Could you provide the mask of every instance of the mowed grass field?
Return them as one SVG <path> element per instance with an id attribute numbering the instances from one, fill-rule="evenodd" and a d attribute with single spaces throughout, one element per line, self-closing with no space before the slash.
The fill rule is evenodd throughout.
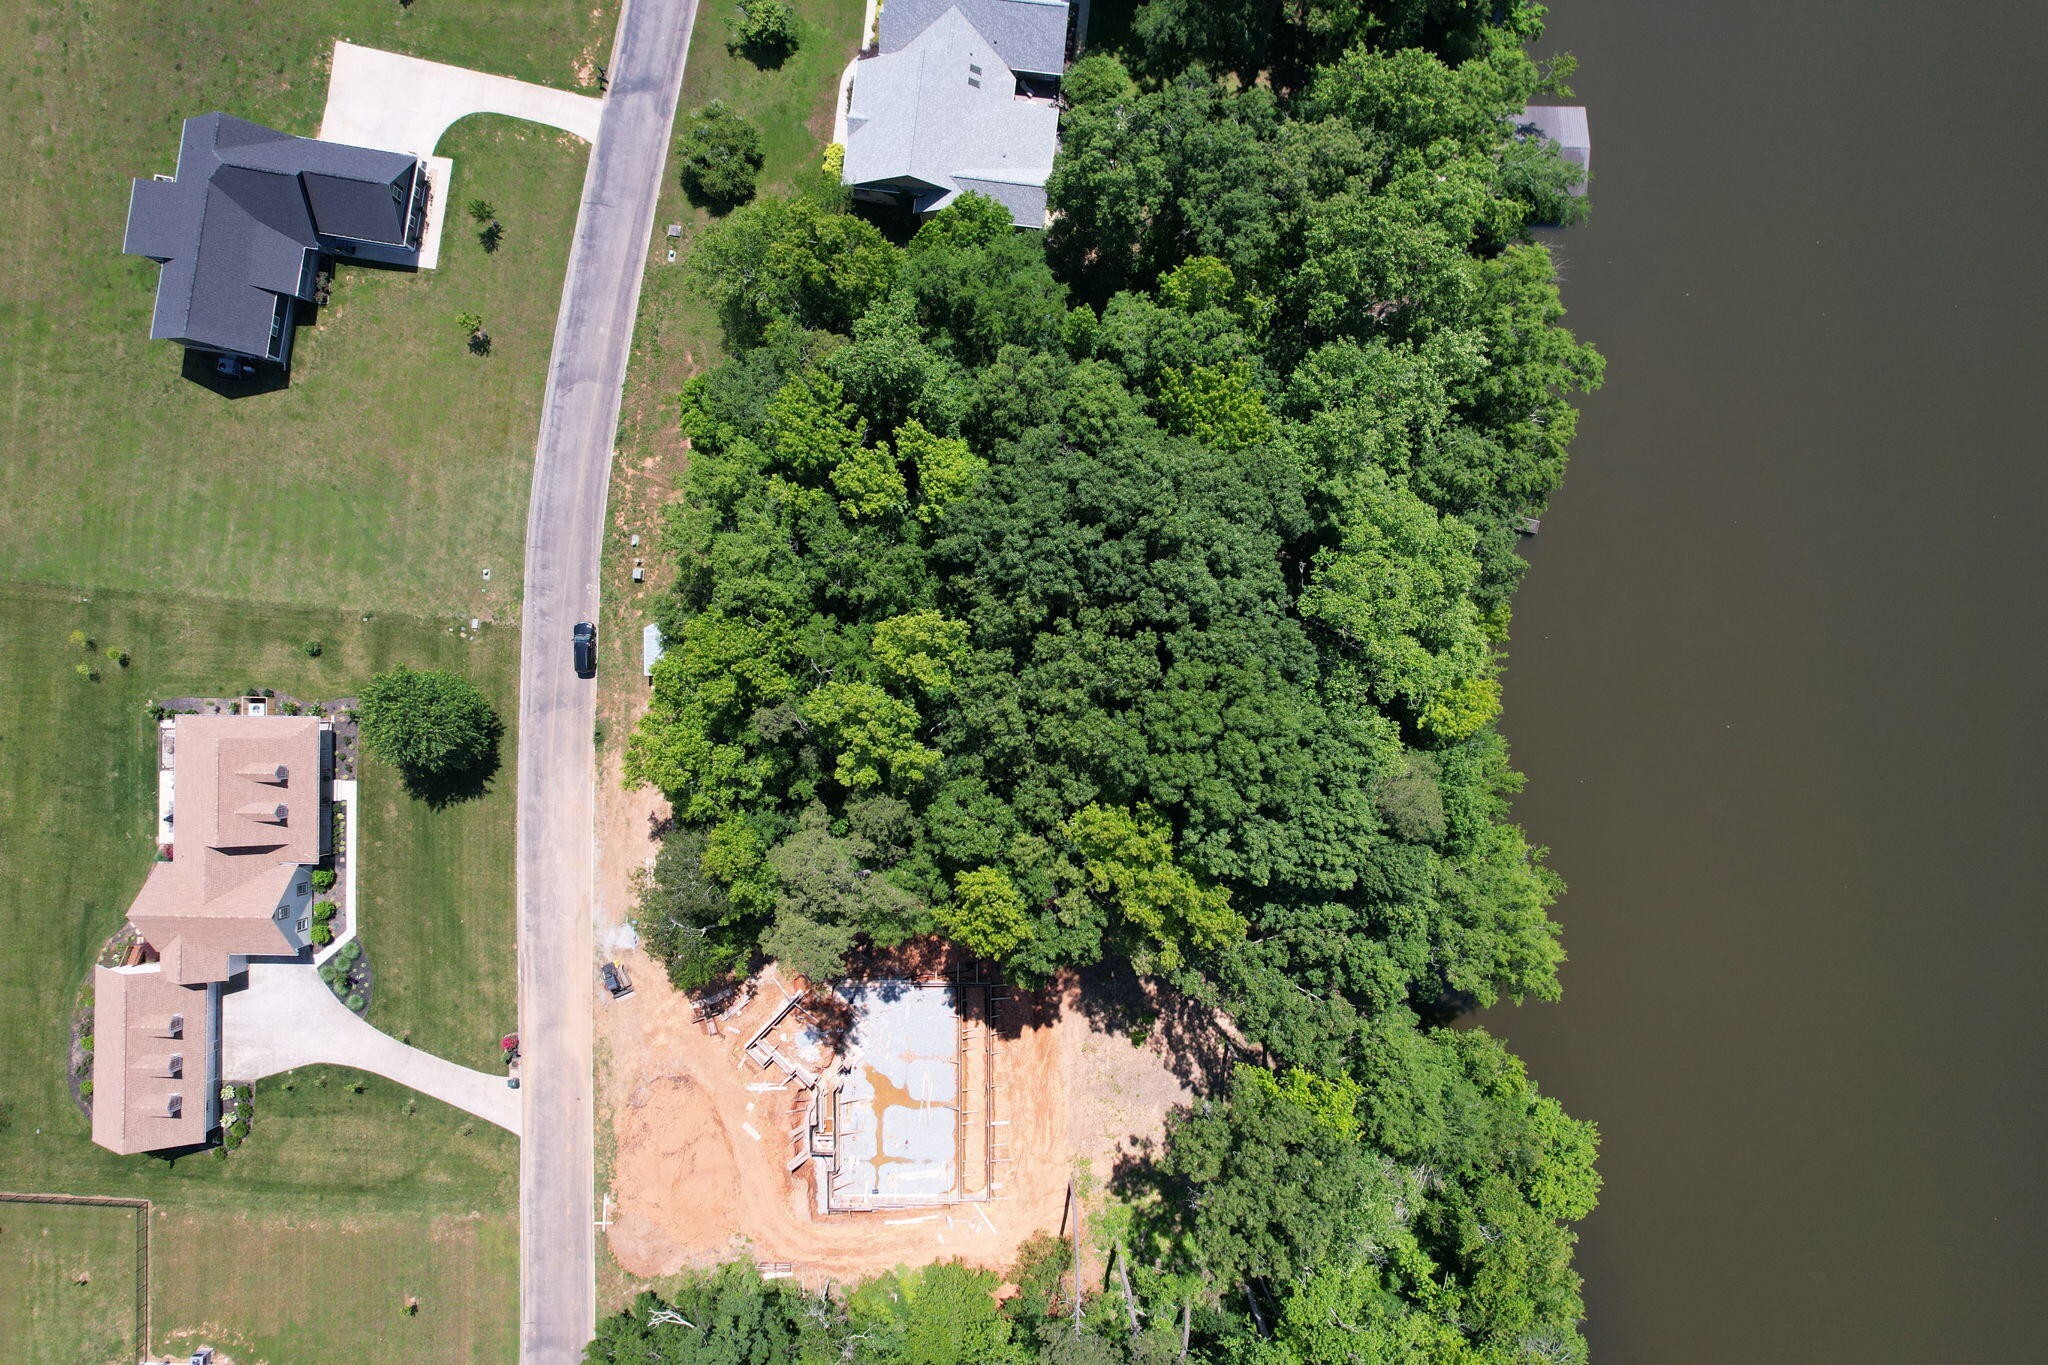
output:
<path id="1" fill-rule="evenodd" d="M 437 812 L 404 796 L 388 771 L 366 764 L 359 851 L 366 940 L 378 977 L 371 1021 L 457 1061 L 490 1066 L 515 1013 L 512 849 L 520 556 L 534 436 L 587 147 L 563 133 L 486 115 L 457 123 L 436 150 L 456 162 L 440 270 L 422 274 L 341 266 L 330 305 L 300 331 L 289 385 L 233 398 L 189 377 L 178 347 L 147 339 L 157 267 L 119 254 L 130 177 L 172 170 L 182 118 L 220 108 L 294 133 L 316 133 L 336 37 L 576 90 L 609 55 L 617 0 L 433 0 L 407 8 L 364 0 L 39 3 L 0 9 L 0 166 L 10 178 L 13 229 L 0 259 L 0 502 L 9 512 L 0 547 L 0 1187 L 155 1199 L 159 1234 L 201 1249 L 155 1277 L 158 1348 L 187 1330 L 253 1359 L 509 1360 L 517 1349 L 517 1141 L 493 1127 L 373 1078 L 298 1076 L 259 1083 L 252 1136 L 231 1158 L 118 1158 L 95 1147 L 65 1088 L 68 1015 L 98 945 L 118 924 L 150 865 L 155 779 L 149 700 L 262 686 L 311 699 L 347 695 L 392 664 L 453 668 L 485 688 L 507 723 L 502 766 L 483 799 Z M 0 1298 L 0 1358 L 15 1360 L 30 1318 L 55 1360 L 95 1359 L 103 1321 L 55 1301 Z M 484 253 L 460 205 L 491 200 L 506 232 L 499 252 Z M 456 316 L 475 311 L 494 338 L 490 356 L 469 356 Z M 131 656 L 125 668 L 67 643 L 74 628 Z"/>
<path id="2" fill-rule="evenodd" d="M 271 1362 L 510 1362 L 519 1353 L 516 1278 L 508 1284 L 501 1267 L 517 1260 L 517 1219 L 377 1214 L 286 1222 L 188 1211 L 157 1214 L 153 1230 L 158 1244 L 233 1248 L 225 1263 L 208 1266 L 191 1257 L 165 1266 L 157 1287 L 155 1348 L 175 1354 L 208 1343 L 240 1360 Z M 403 1311 L 408 1297 L 420 1300 L 416 1314 Z"/>
<path id="3" fill-rule="evenodd" d="M 183 1161 L 163 1178 L 152 1224 L 154 1344 L 160 1352 L 210 1343 L 245 1361 L 511 1361 L 517 1355 L 517 1143 L 493 1126 L 383 1080 L 333 1068 L 314 1068 L 257 1084 L 257 1124 L 249 1143 L 228 1159 Z M 188 1169 L 215 1194 L 203 1200 L 177 1185 Z M 417 1315 L 402 1312 L 407 1297 L 421 1300 Z"/>
<path id="4" fill-rule="evenodd" d="M 6 1358 L 17 1365 L 112 1365 L 133 1360 L 136 1343 L 137 1223 L 143 1212 L 133 1208 L 0 1202 L 0 1342 Z"/>
<path id="5" fill-rule="evenodd" d="M 0 577 L 366 610 L 506 617 L 517 603 L 528 473 L 560 283 L 585 166 L 586 145 L 557 131 L 485 115 L 456 124 L 438 150 L 455 161 L 440 269 L 419 274 L 341 265 L 328 307 L 299 332 L 289 387 L 230 399 L 186 376 L 180 347 L 147 339 L 158 266 L 120 253 L 131 177 L 172 171 L 183 117 L 219 108 L 298 134 L 316 132 L 335 36 L 574 87 L 574 60 L 610 40 L 612 3 L 440 1 L 418 5 L 210 0 L 172 6 L 117 2 L 0 9 L 0 161 L 9 177 L 12 224 L 0 270 L 0 403 L 10 440 L 0 471 L 0 502 L 15 513 L 0 544 Z M 506 229 L 502 248 L 486 255 L 461 207 L 479 196 L 493 202 Z M 467 356 L 458 315 L 482 315 L 495 344 L 489 357 Z"/>

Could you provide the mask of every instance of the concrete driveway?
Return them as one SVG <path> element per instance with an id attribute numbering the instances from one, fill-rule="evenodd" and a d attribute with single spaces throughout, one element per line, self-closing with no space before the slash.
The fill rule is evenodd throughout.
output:
<path id="1" fill-rule="evenodd" d="M 595 821 L 595 684 L 574 676 L 569 635 L 576 621 L 598 621 L 599 568 L 609 472 L 641 284 L 655 232 L 655 214 L 696 6 L 695 0 L 625 0 L 610 68 L 610 84 L 585 183 L 556 329 L 538 442 L 527 526 L 517 766 L 520 1014 L 526 1111 L 521 1154 L 521 1359 L 524 1365 L 575 1365 L 595 1327 L 594 1097 L 593 1046 L 597 959 L 593 924 Z M 637 642 L 600 641 L 600 650 L 627 650 Z"/>
<path id="2" fill-rule="evenodd" d="M 448 158 L 432 155 L 447 128 L 463 117 L 480 113 L 501 114 L 562 129 L 593 143 L 596 138 L 604 106 L 600 99 L 446 64 L 337 41 L 333 50 L 328 95 L 318 136 L 331 141 L 426 157 L 432 193 L 420 251 L 414 265 L 423 270 L 436 268 L 442 230 L 451 201 L 452 164 Z"/>
<path id="3" fill-rule="evenodd" d="M 433 153 L 446 129 L 460 118 L 477 113 L 496 113 L 564 129 L 592 143 L 596 140 L 604 105 L 601 99 L 337 40 L 333 53 L 328 96 L 319 135 L 324 140 L 422 155 Z"/>
<path id="4" fill-rule="evenodd" d="M 519 1134 L 522 1116 L 519 1092 L 510 1089 L 504 1075 L 471 1070 L 402 1043 L 368 1024 L 335 998 L 310 964 L 291 962 L 254 962 L 249 965 L 246 988 L 225 993 L 222 1003 L 222 1076 L 233 1081 L 254 1080 L 303 1066 L 322 1063 L 342 1065 L 383 1076 Z"/>

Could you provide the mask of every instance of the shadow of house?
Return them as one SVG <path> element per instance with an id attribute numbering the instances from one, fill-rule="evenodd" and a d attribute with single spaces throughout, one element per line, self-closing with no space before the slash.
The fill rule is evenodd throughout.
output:
<path id="1" fill-rule="evenodd" d="M 175 341 L 193 351 L 288 368 L 298 311 L 321 297 L 321 259 L 337 257 L 408 267 L 416 262 L 427 214 L 429 186 L 425 163 L 415 156 L 293 136 L 220 112 L 185 120 L 176 175 L 133 182 L 123 250 L 161 264 L 150 336 Z M 252 381 L 237 380 L 216 389 L 231 396 L 262 390 Z"/>

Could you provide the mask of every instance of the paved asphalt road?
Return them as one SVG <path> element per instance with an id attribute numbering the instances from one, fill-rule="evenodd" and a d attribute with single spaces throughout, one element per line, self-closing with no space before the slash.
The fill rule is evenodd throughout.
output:
<path id="1" fill-rule="evenodd" d="M 572 1365 L 580 1359 L 595 1323 L 593 1039 L 596 965 L 592 926 L 595 826 L 594 683 L 572 674 L 569 636 L 575 622 L 598 619 L 601 540 L 610 463 L 638 299 L 697 0 L 627 0 L 618 31 L 598 138 L 591 155 L 557 326 L 538 445 L 527 533 L 517 772 L 520 1030 L 522 1039 L 521 1250 L 521 1359 L 524 1365 Z M 600 650 L 625 649 L 629 641 L 600 641 Z"/>

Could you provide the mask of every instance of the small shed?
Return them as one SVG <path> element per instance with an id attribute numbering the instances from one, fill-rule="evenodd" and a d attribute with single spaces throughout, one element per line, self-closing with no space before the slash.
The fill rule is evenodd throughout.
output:
<path id="1" fill-rule="evenodd" d="M 1530 106 L 1524 108 L 1518 130 L 1525 135 L 1540 136 L 1556 143 L 1561 150 L 1564 160 L 1579 167 L 1588 180 L 1591 172 L 1591 149 L 1588 114 L 1584 106 Z M 1576 192 L 1582 194 L 1586 191 L 1583 179 Z"/>
<path id="2" fill-rule="evenodd" d="M 643 673 L 651 681 L 655 666 L 664 654 L 665 643 L 659 626 L 650 622 L 643 630 Z"/>

